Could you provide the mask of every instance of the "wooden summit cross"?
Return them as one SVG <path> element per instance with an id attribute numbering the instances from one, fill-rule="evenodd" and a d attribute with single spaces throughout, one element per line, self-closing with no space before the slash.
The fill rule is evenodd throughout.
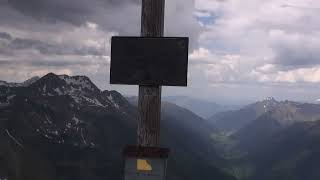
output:
<path id="1" fill-rule="evenodd" d="M 164 18 L 165 0 L 142 0 L 141 29 L 141 37 L 112 37 L 111 54 L 110 84 L 120 84 L 139 85 L 138 114 L 138 137 L 137 142 L 139 146 L 151 146 L 155 147 L 159 145 L 160 133 L 161 94 L 161 85 L 172 86 L 187 86 L 188 48 L 188 37 L 163 37 L 164 25 Z"/>
<path id="2" fill-rule="evenodd" d="M 165 0 L 142 0 L 141 31 L 141 37 L 112 37 L 111 48 L 111 59 L 110 84 L 118 84 L 139 85 L 138 114 L 137 146 L 129 146 L 124 150 L 125 164 L 124 176 L 126 180 L 146 179 L 151 180 L 163 180 L 166 176 L 166 167 L 168 154 L 169 150 L 165 148 L 159 148 L 160 135 L 161 95 L 161 86 L 187 86 L 188 56 L 188 49 L 189 39 L 186 37 L 163 37 Z"/>

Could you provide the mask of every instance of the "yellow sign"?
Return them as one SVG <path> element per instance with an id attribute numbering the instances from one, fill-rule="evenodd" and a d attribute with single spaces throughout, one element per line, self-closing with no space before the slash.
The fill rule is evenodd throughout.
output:
<path id="1" fill-rule="evenodd" d="M 140 171 L 152 171 L 152 167 L 151 164 L 149 164 L 147 160 L 143 159 L 137 159 L 137 170 Z"/>

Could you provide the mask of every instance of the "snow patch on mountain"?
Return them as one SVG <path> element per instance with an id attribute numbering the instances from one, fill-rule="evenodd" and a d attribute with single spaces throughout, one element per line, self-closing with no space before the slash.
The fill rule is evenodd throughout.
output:
<path id="1" fill-rule="evenodd" d="M 5 131 L 10 138 L 19 146 L 23 148 L 23 146 L 11 133 L 7 130 L 9 129 L 5 129 Z"/>
<path id="2" fill-rule="evenodd" d="M 87 143 L 84 137 L 83 132 L 83 128 L 81 128 L 80 133 L 81 133 L 81 137 L 84 144 L 86 145 Z"/>
<path id="3" fill-rule="evenodd" d="M 100 101 L 95 98 L 92 99 L 85 96 L 81 96 L 81 98 L 82 98 L 86 101 L 92 104 L 88 106 L 95 106 L 106 107 L 108 106 L 103 105 Z"/>
<path id="4" fill-rule="evenodd" d="M 274 97 L 267 97 L 263 100 L 266 101 L 276 101 Z"/>
<path id="5" fill-rule="evenodd" d="M 27 80 L 22 83 L 19 83 L 22 85 L 20 86 L 27 87 L 34 83 L 40 79 L 40 77 L 36 76 L 34 77 L 33 77 Z"/>
<path id="6" fill-rule="evenodd" d="M 110 100 L 109 101 L 114 105 L 114 108 L 115 106 L 118 110 L 120 107 L 114 100 L 111 94 L 106 97 Z"/>
<path id="7" fill-rule="evenodd" d="M 52 124 L 52 122 L 45 113 L 45 118 L 47 123 L 50 124 Z"/>
<path id="8" fill-rule="evenodd" d="M 0 81 L 0 86 L 13 87 L 19 87 L 22 85 L 19 83 L 12 83 L 4 81 Z"/>
<path id="9" fill-rule="evenodd" d="M 67 84 L 72 86 L 75 85 L 81 87 L 79 88 L 84 88 L 88 89 L 92 91 L 96 90 L 95 89 L 92 85 L 92 84 L 88 78 L 83 76 L 70 77 L 70 76 L 65 75 L 61 75 L 57 77 L 61 78 L 60 79 L 64 80 Z"/>
<path id="10" fill-rule="evenodd" d="M 11 95 L 7 97 L 7 100 L 8 102 L 13 99 L 16 95 Z"/>
<path id="11" fill-rule="evenodd" d="M 10 95 L 1 100 L 0 101 L 0 107 L 5 107 L 10 105 L 11 101 L 15 96 L 16 98 L 16 95 L 12 94 L 14 95 Z"/>
<path id="12" fill-rule="evenodd" d="M 34 83 L 40 79 L 38 76 L 34 76 L 36 77 L 33 77 L 21 83 L 8 82 L 4 81 L 0 81 L 0 86 L 13 87 L 27 87 Z"/>
<path id="13" fill-rule="evenodd" d="M 0 81 L 0 86 L 6 86 L 7 82 L 3 81 Z"/>
<path id="14" fill-rule="evenodd" d="M 43 92 L 46 93 L 46 85 L 44 85 L 43 88 Z"/>
<path id="15" fill-rule="evenodd" d="M 54 91 L 59 95 L 64 95 L 64 93 L 59 89 L 61 88 L 55 88 Z"/>
<path id="16" fill-rule="evenodd" d="M 80 123 L 81 121 L 74 115 L 72 118 L 72 119 L 75 123 L 76 125 Z"/>

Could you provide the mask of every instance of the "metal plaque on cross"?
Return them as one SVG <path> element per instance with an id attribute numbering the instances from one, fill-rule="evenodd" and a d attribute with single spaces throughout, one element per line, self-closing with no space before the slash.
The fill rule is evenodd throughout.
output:
<path id="1" fill-rule="evenodd" d="M 146 85 L 155 86 L 187 86 L 188 58 L 188 49 L 189 39 L 186 37 L 117 37 L 112 37 L 111 46 L 111 57 L 110 84 Z"/>

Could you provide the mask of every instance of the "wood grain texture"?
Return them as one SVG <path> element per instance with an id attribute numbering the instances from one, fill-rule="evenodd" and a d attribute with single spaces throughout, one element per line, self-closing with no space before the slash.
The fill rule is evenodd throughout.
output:
<path id="1" fill-rule="evenodd" d="M 163 36 L 164 28 L 164 16 L 165 0 L 142 0 L 142 4 L 141 23 L 141 36 L 154 37 L 161 37 Z"/>
<path id="2" fill-rule="evenodd" d="M 139 86 L 139 97 L 138 108 L 139 112 L 138 117 L 138 145 L 145 146 L 156 146 L 159 144 L 160 130 L 161 108 L 161 87 L 147 86 Z"/>
<path id="3" fill-rule="evenodd" d="M 158 146 L 160 139 L 160 130 L 161 108 L 161 86 L 139 86 L 138 119 L 138 145 L 143 146 Z M 141 36 L 148 37 L 162 37 L 164 30 L 164 16 L 165 0 L 142 0 L 141 28 Z"/>

